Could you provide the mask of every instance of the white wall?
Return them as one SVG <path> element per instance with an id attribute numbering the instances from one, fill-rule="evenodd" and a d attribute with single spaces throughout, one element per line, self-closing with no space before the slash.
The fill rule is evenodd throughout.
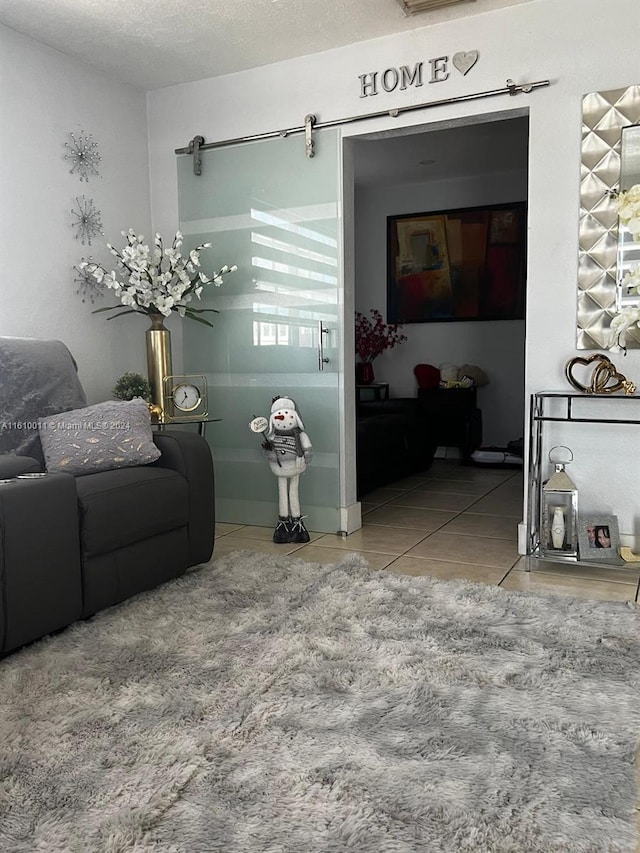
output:
<path id="1" fill-rule="evenodd" d="M 483 445 L 503 446 L 524 435 L 524 321 L 405 324 L 402 330 L 409 340 L 375 360 L 376 379 L 390 382 L 391 396 L 415 396 L 417 385 L 412 371 L 417 363 L 440 365 L 444 363 L 479 365 L 491 380 L 478 390 L 478 402 L 483 414 Z M 487 174 L 480 177 L 380 187 L 364 187 L 356 189 L 356 263 L 355 286 L 356 309 L 367 314 L 373 306 L 386 315 L 387 266 L 386 249 L 387 216 L 407 213 L 527 200 L 526 167 L 520 172 Z"/>
<path id="2" fill-rule="evenodd" d="M 175 224 L 177 205 L 174 149 L 185 145 L 196 133 L 210 141 L 298 126 L 311 111 L 324 121 L 499 88 L 511 77 L 519 83 L 549 79 L 552 85 L 531 93 L 444 105 L 431 110 L 372 119 L 343 128 L 346 136 L 412 125 L 453 122 L 467 116 L 489 115 L 528 106 L 530 120 L 528 293 L 525 395 L 540 389 L 567 387 L 563 372 L 565 362 L 576 354 L 576 299 L 582 95 L 588 92 L 619 88 L 638 82 L 637 46 L 633 38 L 623 39 L 620 34 L 640 32 L 640 4 L 635 0 L 619 0 L 605 4 L 598 0 L 534 0 L 525 4 L 219 78 L 149 93 L 149 108 L 153 227 L 166 230 Z M 640 506 L 636 501 L 640 454 L 608 437 L 604 427 L 596 427 L 590 434 L 591 451 L 577 455 L 572 474 L 592 505 L 618 513 L 623 532 L 640 532 Z M 465 77 L 454 71 L 446 82 L 360 99 L 359 74 L 477 48 L 481 58 Z M 632 378 L 640 379 L 640 352 L 634 351 L 625 359 L 613 356 L 620 369 Z M 615 481 L 598 476 L 597 459 L 607 454 L 607 471 L 620 469 Z"/>
<path id="3" fill-rule="evenodd" d="M 109 80 L 77 61 L 6 28 L 0 26 L 0 78 L 2 82 L 0 109 L 0 270 L 0 335 L 62 339 L 78 360 L 80 376 L 91 402 L 109 397 L 115 379 L 126 370 L 146 371 L 143 318 L 129 317 L 107 321 L 104 315 L 91 315 L 91 303 L 83 304 L 76 292 L 73 267 L 84 255 L 109 264 L 112 258 L 105 246 L 107 241 L 122 246 L 120 231 L 132 227 L 149 235 L 150 217 L 146 100 L 144 92 Z M 81 129 L 94 135 L 101 154 L 100 177 L 91 177 L 88 183 L 69 173 L 71 165 L 64 157 L 70 130 L 77 135 Z M 71 211 L 77 196 L 91 197 L 102 214 L 104 236 L 83 247 L 74 236 Z M 104 299 L 95 306 L 113 302 Z"/>

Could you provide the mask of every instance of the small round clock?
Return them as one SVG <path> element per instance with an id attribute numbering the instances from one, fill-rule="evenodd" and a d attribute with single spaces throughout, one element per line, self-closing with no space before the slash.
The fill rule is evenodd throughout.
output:
<path id="1" fill-rule="evenodd" d="M 205 376 L 199 375 L 181 375 L 168 375 L 163 378 L 162 411 L 159 419 L 160 423 L 185 423 L 203 421 L 207 419 L 207 382 Z"/>
<path id="2" fill-rule="evenodd" d="M 201 391 L 195 384 L 188 382 L 184 382 L 175 386 L 172 392 L 172 398 L 174 407 L 181 412 L 192 412 L 199 406 L 202 400 Z"/>

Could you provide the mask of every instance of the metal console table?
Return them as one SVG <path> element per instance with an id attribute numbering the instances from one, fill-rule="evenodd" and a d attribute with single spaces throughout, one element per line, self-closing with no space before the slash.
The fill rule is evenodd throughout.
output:
<path id="1" fill-rule="evenodd" d="M 578 424 L 611 424 L 640 425 L 640 407 L 630 408 L 630 417 L 599 417 L 595 414 L 586 416 L 576 412 L 575 401 L 586 402 L 597 402 L 597 408 L 603 407 L 605 402 L 627 404 L 640 402 L 640 395 L 613 396 L 604 394 L 596 395 L 587 395 L 575 392 L 547 391 L 532 394 L 530 404 L 527 527 L 527 541 L 526 570 L 530 571 L 536 561 L 581 565 L 580 557 L 558 555 L 548 556 L 541 552 L 539 521 L 542 498 L 543 475 L 542 470 L 544 461 L 542 457 L 544 425 L 552 422 Z M 634 564 L 627 564 L 621 558 L 619 563 L 608 562 L 605 564 L 592 561 L 584 562 L 587 566 L 612 566 L 634 568 Z"/>

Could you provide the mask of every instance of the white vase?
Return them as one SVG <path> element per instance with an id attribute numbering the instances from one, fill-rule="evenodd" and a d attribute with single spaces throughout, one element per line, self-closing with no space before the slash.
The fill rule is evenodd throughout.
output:
<path id="1" fill-rule="evenodd" d="M 552 544 L 554 549 L 562 549 L 564 542 L 566 529 L 565 520 L 565 512 L 564 507 L 558 506 L 553 508 L 553 514 L 551 526 L 551 536 Z"/>

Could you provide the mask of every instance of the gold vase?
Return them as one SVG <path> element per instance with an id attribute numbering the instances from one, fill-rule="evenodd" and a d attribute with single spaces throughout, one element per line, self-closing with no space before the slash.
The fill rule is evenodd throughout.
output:
<path id="1" fill-rule="evenodd" d="M 165 377 L 172 375 L 171 343 L 171 333 L 164 325 L 165 316 L 159 313 L 148 314 L 151 325 L 146 331 L 146 345 L 148 378 L 151 389 L 151 403 L 163 410 L 163 385 Z M 163 419 L 161 414 L 159 420 Z"/>

